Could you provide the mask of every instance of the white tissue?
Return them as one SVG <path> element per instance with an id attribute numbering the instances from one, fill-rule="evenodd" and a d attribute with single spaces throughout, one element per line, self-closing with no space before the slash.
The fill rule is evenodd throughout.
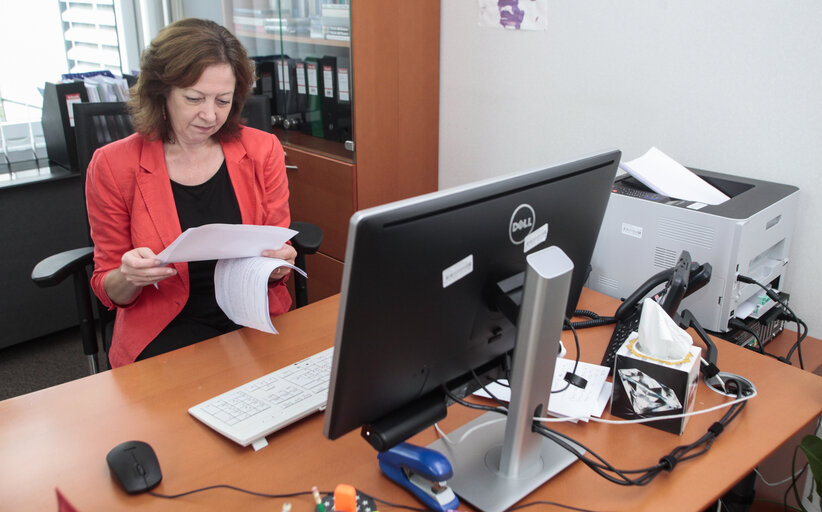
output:
<path id="1" fill-rule="evenodd" d="M 650 298 L 644 298 L 637 339 L 638 348 L 643 353 L 656 358 L 668 361 L 678 361 L 686 358 L 692 344 L 692 338 L 686 331 L 677 326 L 671 318 L 662 308 L 659 304 Z"/>

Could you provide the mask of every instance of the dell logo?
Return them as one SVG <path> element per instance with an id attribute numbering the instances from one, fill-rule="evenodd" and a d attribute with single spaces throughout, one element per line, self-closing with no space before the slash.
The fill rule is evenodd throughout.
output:
<path id="1" fill-rule="evenodd" d="M 535 213 L 532 207 L 527 204 L 522 204 L 515 209 L 512 215 L 509 226 L 509 238 L 513 244 L 521 244 L 533 229 L 535 218 Z"/>
<path id="2" fill-rule="evenodd" d="M 532 228 L 533 224 L 532 223 L 532 218 L 515 221 L 512 225 L 512 232 L 516 232 L 522 229 L 528 228 Z"/>

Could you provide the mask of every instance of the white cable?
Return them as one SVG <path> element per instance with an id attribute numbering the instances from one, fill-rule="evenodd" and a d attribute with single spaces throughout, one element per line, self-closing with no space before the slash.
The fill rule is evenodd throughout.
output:
<path id="1" fill-rule="evenodd" d="M 434 427 L 439 436 L 441 437 L 446 444 L 452 445 L 456 444 L 445 434 L 445 432 L 441 430 L 438 423 L 434 423 Z"/>
<path id="2" fill-rule="evenodd" d="M 437 423 L 434 424 L 434 427 L 445 443 L 451 445 L 457 445 L 463 442 L 465 438 L 466 438 L 475 431 L 479 429 L 501 421 L 505 421 L 508 417 L 504 416 L 500 416 L 500 417 L 475 425 L 462 434 L 458 440 L 453 441 L 442 431 Z"/>
<path id="3" fill-rule="evenodd" d="M 758 469 L 754 469 L 754 471 L 760 480 L 766 485 L 771 487 L 775 487 L 786 483 L 791 482 L 796 478 L 798 478 L 804 469 L 804 467 L 800 472 L 793 476 L 790 476 L 778 482 L 772 483 L 767 481 L 764 477 L 759 471 Z M 804 466 L 807 467 L 807 464 Z"/>
<path id="4" fill-rule="evenodd" d="M 589 420 L 595 422 L 618 425 L 623 424 L 629 424 L 644 423 L 663 420 L 683 418 L 696 415 L 709 413 L 724 408 L 749 400 L 758 395 L 754 388 L 753 394 L 705 409 L 677 414 L 630 420 L 611 420 L 590 416 L 562 417 L 538 417 L 532 418 L 536 421 L 547 422 L 549 423 L 584 420 Z"/>

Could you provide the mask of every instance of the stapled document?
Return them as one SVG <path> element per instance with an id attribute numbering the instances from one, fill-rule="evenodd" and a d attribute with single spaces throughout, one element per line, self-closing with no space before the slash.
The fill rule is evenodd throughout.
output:
<path id="1" fill-rule="evenodd" d="M 291 268 L 305 276 L 303 271 L 281 259 L 262 257 L 236 258 L 219 260 L 216 266 L 214 274 L 216 302 L 230 320 L 238 324 L 265 332 L 278 334 L 271 321 L 267 289 L 269 277 L 274 269 L 283 266 Z"/>
<path id="2" fill-rule="evenodd" d="M 619 167 L 628 173 L 655 192 L 673 198 L 704 203 L 712 205 L 719 204 L 730 199 L 726 195 L 655 147 L 653 147 L 642 156 L 633 160 L 620 163 Z"/>

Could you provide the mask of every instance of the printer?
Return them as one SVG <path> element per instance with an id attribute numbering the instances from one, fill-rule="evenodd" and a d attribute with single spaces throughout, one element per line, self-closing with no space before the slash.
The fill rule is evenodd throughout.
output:
<path id="1" fill-rule="evenodd" d="M 758 318 L 774 306 L 758 285 L 738 282 L 735 277 L 741 273 L 780 292 L 785 284 L 791 241 L 798 208 L 798 187 L 696 169 L 691 170 L 728 196 L 730 200 L 714 205 L 665 197 L 655 193 L 629 175 L 618 176 L 615 181 L 593 255 L 588 283 L 590 288 L 620 299 L 628 296 L 652 275 L 675 265 L 681 252 L 687 249 L 695 262 L 711 264 L 713 270 L 710 282 L 703 288 L 683 300 L 680 309 L 689 309 L 704 328 L 716 332 L 729 331 L 729 320 L 735 317 L 743 319 Z"/>

